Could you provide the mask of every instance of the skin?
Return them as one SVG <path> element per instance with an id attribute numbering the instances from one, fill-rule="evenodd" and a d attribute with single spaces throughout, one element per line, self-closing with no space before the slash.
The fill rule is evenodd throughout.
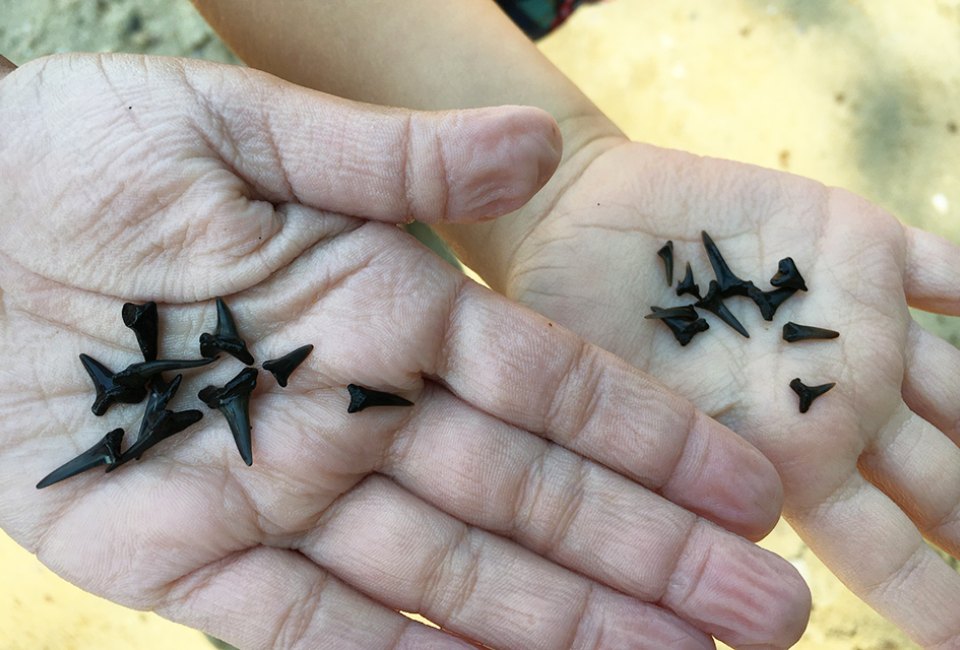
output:
<path id="1" fill-rule="evenodd" d="M 562 164 L 548 185 L 519 212 L 489 224 L 438 227 L 468 265 L 504 295 L 524 303 L 654 375 L 760 448 L 777 468 L 785 487 L 785 516 L 818 556 L 859 596 L 926 648 L 953 648 L 960 642 L 960 576 L 923 544 L 924 537 L 956 557 L 960 552 L 960 352 L 913 323 L 906 306 L 960 315 L 960 253 L 957 246 L 910 227 L 850 193 L 787 174 L 655 148 L 630 141 L 532 46 L 489 0 L 463 0 L 453 13 L 439 0 L 400 3 L 381 0 L 331 0 L 306 7 L 293 1 L 272 3 L 269 12 L 246 0 L 193 0 L 222 36 L 249 64 L 307 85 L 361 100 L 424 108 L 468 107 L 504 102 L 531 103 L 556 116 L 566 143 Z M 747 341 L 708 314 L 711 329 L 682 350 L 664 325 L 642 319 L 651 305 L 668 306 L 690 303 L 665 286 L 657 250 L 672 239 L 677 269 L 690 262 L 703 292 L 713 277 L 699 238 L 701 229 L 710 232 L 735 273 L 767 290 L 780 258 L 793 257 L 811 290 L 788 299 L 769 324 L 742 298 L 727 304 L 752 335 Z M 781 325 L 789 320 L 826 326 L 842 332 L 836 341 L 788 345 L 779 340 Z M 838 382 L 801 417 L 789 381 L 795 376 L 811 384 Z"/>
<path id="2" fill-rule="evenodd" d="M 55 571 L 89 591 L 202 629 L 243 648 L 459 648 L 476 642 L 499 648 L 713 648 L 712 634 L 743 647 L 788 646 L 800 636 L 809 612 L 809 594 L 794 568 L 735 533 L 757 538 L 774 525 L 781 495 L 774 468 L 755 449 L 641 372 L 544 318 L 472 283 L 392 224 L 411 218 L 462 221 L 512 210 L 541 186 L 560 156 L 555 123 L 540 110 L 519 108 L 425 114 L 353 104 L 249 70 L 175 59 L 69 55 L 31 62 L 0 80 L 0 123 L 19 126 L 0 131 L 0 288 L 0 350 L 4 390 L 0 394 L 0 526 Z M 219 414 L 208 410 L 199 424 L 108 475 L 91 472 L 38 491 L 34 482 L 116 426 L 135 427 L 143 405 L 115 405 L 100 419 L 89 413 L 90 384 L 76 356 L 85 351 L 115 368 L 140 357 L 134 336 L 120 322 L 123 302 L 158 302 L 161 355 L 192 349 L 215 320 L 214 296 L 227 299 L 256 359 L 270 359 L 308 341 L 317 347 L 283 389 L 265 374 L 251 397 L 255 465 L 245 467 Z M 237 372 L 239 362 L 225 357 L 209 368 L 187 371 L 171 410 L 202 407 L 194 396 L 206 384 L 221 385 Z M 346 414 L 346 384 L 353 382 L 409 396 L 415 407 Z M 396 610 L 419 611 L 448 630 L 436 631 L 404 618 Z"/>

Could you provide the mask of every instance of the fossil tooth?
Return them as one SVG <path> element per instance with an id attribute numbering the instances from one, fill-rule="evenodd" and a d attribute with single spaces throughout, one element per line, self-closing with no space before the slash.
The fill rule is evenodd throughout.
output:
<path id="1" fill-rule="evenodd" d="M 839 337 L 839 332 L 833 330 L 811 326 L 803 325 L 792 322 L 788 322 L 783 325 L 782 332 L 782 338 L 788 342 L 793 342 L 812 339 L 831 339 Z"/>
<path id="2" fill-rule="evenodd" d="M 798 378 L 794 378 L 790 383 L 790 388 L 799 396 L 799 409 L 800 413 L 806 413 L 815 399 L 830 390 L 835 386 L 835 382 L 814 386 L 807 386 Z"/>
<path id="3" fill-rule="evenodd" d="M 245 341 L 240 337 L 233 317 L 225 302 L 218 296 L 216 300 L 217 314 L 217 323 L 213 334 L 203 333 L 200 337 L 200 352 L 202 357 L 214 358 L 218 351 L 226 352 L 249 366 L 254 363 L 254 358 L 247 348 Z"/>
<path id="4" fill-rule="evenodd" d="M 157 306 L 155 302 L 151 301 L 141 305 L 130 303 L 125 303 L 122 308 L 122 318 L 124 325 L 133 330 L 145 361 L 151 361 L 156 359 L 158 354 L 158 319 Z"/>
<path id="5" fill-rule="evenodd" d="M 308 344 L 298 348 L 277 359 L 273 359 L 266 361 L 262 364 L 263 369 L 273 374 L 278 384 L 282 387 L 286 387 L 290 375 L 305 359 L 313 349 L 313 345 Z"/>
<path id="6" fill-rule="evenodd" d="M 740 322 L 725 305 L 720 294 L 720 288 L 717 281 L 711 279 L 707 295 L 696 302 L 694 306 L 710 311 L 743 336 L 749 339 L 749 334 Z"/>
<path id="7" fill-rule="evenodd" d="M 219 409 L 228 422 L 239 452 L 246 465 L 252 465 L 253 459 L 252 455 L 251 426 L 249 414 L 250 395 L 255 387 L 258 373 L 257 368 L 248 368 L 243 369 L 223 387 L 207 386 L 199 392 L 198 396 L 210 409 Z"/>
<path id="8" fill-rule="evenodd" d="M 36 485 L 36 489 L 41 489 L 68 478 L 93 468 L 104 465 L 109 467 L 116 463 L 119 456 L 121 443 L 124 433 L 123 428 L 118 428 L 109 432 L 93 446 L 73 459 L 54 470 L 45 477 Z"/>
<path id="9" fill-rule="evenodd" d="M 747 285 L 753 283 L 748 283 L 734 274 L 729 267 L 712 238 L 705 231 L 701 232 L 702 241 L 715 275 L 719 293 L 723 297 L 728 297 L 734 295 L 747 295 Z"/>
<path id="10" fill-rule="evenodd" d="M 147 391 L 143 385 L 129 385 L 118 382 L 114 373 L 102 363 L 85 354 L 80 354 L 79 358 L 83 366 L 93 383 L 96 393 L 96 398 L 90 410 L 96 415 L 101 417 L 114 402 L 127 403 L 137 403 L 143 400 L 146 396 Z"/>
<path id="11" fill-rule="evenodd" d="M 375 390 L 354 384 L 349 384 L 347 388 L 350 396 L 350 402 L 347 409 L 347 413 L 353 413 L 361 411 L 369 407 L 382 406 L 412 406 L 414 403 L 399 396 L 389 393 Z"/>
<path id="12" fill-rule="evenodd" d="M 674 265 L 673 250 L 674 246 L 672 240 L 668 240 L 664 246 L 657 251 L 657 255 L 664 261 L 666 282 L 668 286 L 672 286 Z"/>
<path id="13" fill-rule="evenodd" d="M 775 275 L 771 278 L 770 283 L 775 287 L 791 288 L 797 290 L 808 291 L 804 280 L 791 257 L 787 257 L 780 260 L 778 264 L 778 270 Z"/>
<path id="14" fill-rule="evenodd" d="M 678 282 L 676 293 L 679 296 L 687 294 L 691 295 L 698 299 L 702 298 L 701 297 L 699 286 L 695 283 L 691 266 L 689 262 L 687 262 L 683 279 Z"/>

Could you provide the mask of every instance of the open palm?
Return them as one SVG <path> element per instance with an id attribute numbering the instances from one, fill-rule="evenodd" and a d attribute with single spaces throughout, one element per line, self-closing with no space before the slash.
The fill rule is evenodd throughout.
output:
<path id="1" fill-rule="evenodd" d="M 4 215 L 0 221 L 0 353 L 4 359 L 0 397 L 0 525 L 53 569 L 88 590 L 135 607 L 152 609 L 246 647 L 461 647 L 466 640 L 504 648 L 619 647 L 712 647 L 711 633 L 739 645 L 789 645 L 802 631 L 809 605 L 806 589 L 790 565 L 715 524 L 755 537 L 771 527 L 778 509 L 779 487 L 773 468 L 756 450 L 632 367 L 540 317 L 468 281 L 392 225 L 336 215 L 336 211 L 396 222 L 412 216 L 461 219 L 513 209 L 540 186 L 556 163 L 555 126 L 545 114 L 524 108 L 427 115 L 360 107 L 250 71 L 175 60 L 74 56 L 45 60 L 17 70 L 0 83 L 0 122 L 20 126 L 1 135 Z M 187 371 L 170 410 L 203 409 L 202 421 L 107 475 L 97 469 L 38 491 L 35 482 L 118 426 L 136 432 L 143 406 L 116 403 L 99 419 L 89 411 L 94 395 L 77 355 L 86 353 L 116 370 L 141 360 L 133 335 L 120 322 L 122 303 L 155 300 L 160 307 L 160 358 L 197 357 L 199 335 L 214 328 L 214 296 L 224 296 L 258 364 L 308 343 L 316 347 L 283 389 L 264 371 L 251 398 L 253 466 L 243 464 L 222 417 L 195 398 L 201 387 L 224 384 L 244 366 L 226 354 L 213 365 Z M 346 413 L 348 383 L 400 393 L 416 405 Z M 398 609 L 421 611 L 452 633 L 435 631 L 399 616 Z"/>
<path id="2" fill-rule="evenodd" d="M 921 535 L 956 556 L 960 553 L 960 352 L 913 323 L 906 305 L 960 315 L 960 250 L 933 235 L 907 227 L 860 198 L 795 176 L 636 144 L 599 142 L 600 153 L 565 185 L 549 186 L 526 216 L 523 233 L 505 270 L 492 272 L 497 288 L 655 376 L 756 445 L 777 467 L 785 486 L 785 516 L 819 556 L 856 593 L 926 646 L 948 648 L 960 644 L 960 577 L 923 543 Z M 768 323 L 749 299 L 735 296 L 724 302 L 750 333 L 748 340 L 704 310 L 710 328 L 683 348 L 663 323 L 642 318 L 656 307 L 694 303 L 692 296 L 678 297 L 674 290 L 688 261 L 703 295 L 714 276 L 701 240 L 701 230 L 709 232 L 735 274 L 767 290 L 781 258 L 793 257 L 809 288 L 786 301 Z M 786 343 L 780 334 L 787 321 L 839 330 L 839 339 Z M 837 384 L 802 415 L 790 383 L 797 376 L 807 385 Z M 668 288 L 657 252 L 669 240 L 674 241 L 674 286 Z M 491 264 L 481 253 L 467 259 L 483 269 Z"/>

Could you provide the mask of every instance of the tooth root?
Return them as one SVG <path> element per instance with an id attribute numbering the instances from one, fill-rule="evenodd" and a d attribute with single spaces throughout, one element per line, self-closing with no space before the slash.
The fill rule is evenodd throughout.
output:
<path id="1" fill-rule="evenodd" d="M 350 396 L 350 402 L 347 409 L 347 413 L 353 413 L 361 411 L 369 407 L 380 406 L 412 406 L 414 403 L 399 396 L 389 393 L 375 390 L 354 384 L 349 384 L 347 388 Z"/>
<path id="2" fill-rule="evenodd" d="M 674 245 L 672 240 L 668 240 L 664 246 L 657 251 L 657 255 L 663 260 L 665 269 L 665 275 L 667 286 L 671 286 L 673 281 L 673 274 L 674 264 L 673 251 Z"/>
<path id="3" fill-rule="evenodd" d="M 124 431 L 121 427 L 109 432 L 91 448 L 54 470 L 40 481 L 36 486 L 37 490 L 44 488 L 93 468 L 104 465 L 110 466 L 116 463 L 119 456 L 121 443 Z"/>
<path id="4" fill-rule="evenodd" d="M 262 364 L 263 369 L 272 373 L 280 387 L 286 387 L 288 382 L 289 377 L 296 368 L 303 362 L 313 349 L 314 346 L 309 344 L 300 347 L 285 355 L 279 358 L 266 361 Z"/>
<path id="5" fill-rule="evenodd" d="M 156 303 L 151 301 L 141 305 L 130 303 L 125 303 L 122 308 L 122 319 L 125 325 L 134 331 L 140 349 L 146 362 L 157 359 L 158 349 L 158 316 Z"/>

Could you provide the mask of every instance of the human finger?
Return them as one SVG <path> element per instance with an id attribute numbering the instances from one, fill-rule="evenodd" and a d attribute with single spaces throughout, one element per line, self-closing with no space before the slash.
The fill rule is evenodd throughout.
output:
<path id="1" fill-rule="evenodd" d="M 953 315 L 960 315 L 960 247 L 939 236 L 915 227 L 904 226 L 906 241 L 906 259 L 904 281 L 904 288 L 908 302 L 911 306 L 934 312 Z"/>
<path id="2" fill-rule="evenodd" d="M 619 593 L 566 570 L 502 538 L 464 524 L 426 504 L 383 477 L 372 476 L 328 509 L 314 531 L 301 540 L 296 549 L 361 591 L 375 595 L 391 608 L 419 612 L 442 627 L 497 648 L 547 649 L 593 647 L 601 640 L 606 647 L 655 648 L 713 648 L 711 639 L 667 611 Z"/>
<path id="3" fill-rule="evenodd" d="M 960 446 L 960 402 L 957 398 L 960 393 L 960 374 L 956 371 L 960 366 L 960 351 L 942 339 L 928 332 L 912 320 L 907 335 L 905 372 L 902 389 L 903 398 L 912 411 L 937 427 L 956 444 Z"/>
<path id="4" fill-rule="evenodd" d="M 210 142 L 256 190 L 272 201 L 294 201 L 325 210 L 393 222 L 415 219 L 427 222 L 474 220 L 502 215 L 519 207 L 543 185 L 558 165 L 561 147 L 559 129 L 546 111 L 518 106 L 429 113 L 377 107 L 346 100 L 291 84 L 264 72 L 236 67 L 230 68 L 189 60 L 174 63 L 210 112 Z"/>
<path id="5" fill-rule="evenodd" d="M 739 537 L 712 525 L 602 466 L 469 407 L 447 392 L 435 389 L 420 395 L 416 415 L 396 434 L 385 466 L 378 468 L 411 492 L 464 522 L 515 540 L 527 548 L 594 581 L 645 601 L 658 603 L 728 643 L 790 645 L 802 632 L 806 620 L 808 591 L 794 568 Z"/>
<path id="6" fill-rule="evenodd" d="M 904 403 L 866 449 L 859 462 L 861 469 L 868 478 L 896 502 L 930 540 L 953 554 L 960 554 L 960 449 L 934 426 L 910 411 Z"/>
<path id="7" fill-rule="evenodd" d="M 639 370 L 530 311 L 517 308 L 505 298 L 466 282 L 451 310 L 440 355 L 433 370 L 457 394 L 466 401 L 522 429 L 535 432 L 623 474 L 683 505 L 756 538 L 776 524 L 783 493 L 772 464 L 748 443 Z M 477 356 L 475 350 L 485 350 L 489 353 Z"/>
<path id="8" fill-rule="evenodd" d="M 202 567 L 170 584 L 156 609 L 165 617 L 202 630 L 241 648 L 293 648 L 297 647 L 368 650 L 398 650 L 402 649 L 459 650 L 476 646 L 407 618 L 358 592 L 295 551 L 261 546 L 255 546 Z"/>
<path id="9" fill-rule="evenodd" d="M 813 507 L 785 512 L 786 516 L 803 539 L 824 563 L 856 594 L 881 614 L 903 630 L 916 642 L 927 648 L 953 648 L 960 644 L 960 612 L 949 604 L 960 600 L 960 575 L 943 562 L 924 542 L 915 525 L 892 500 L 852 469 L 849 477 L 828 497 Z"/>

